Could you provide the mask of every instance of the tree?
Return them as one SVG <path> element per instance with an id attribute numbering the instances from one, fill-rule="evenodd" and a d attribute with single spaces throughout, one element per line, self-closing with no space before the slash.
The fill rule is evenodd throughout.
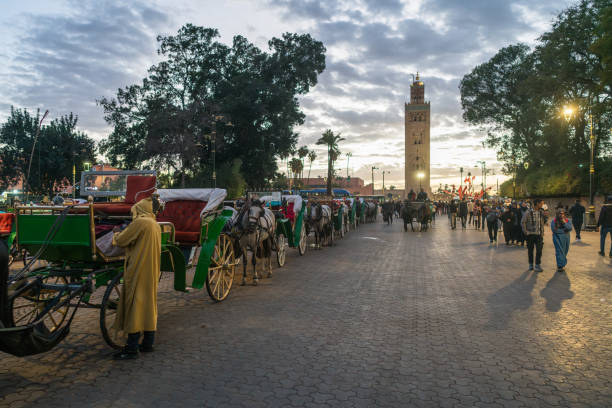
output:
<path id="1" fill-rule="evenodd" d="M 332 194 L 332 181 L 334 174 L 333 164 L 335 160 L 339 157 L 340 153 L 338 146 L 338 142 L 346 140 L 340 136 L 340 133 L 334 134 L 331 129 L 327 129 L 322 135 L 322 137 L 317 140 L 316 145 L 323 145 L 327 146 L 328 157 L 327 188 L 327 194 L 331 196 Z"/>
<path id="2" fill-rule="evenodd" d="M 29 190 L 36 194 L 52 194 L 55 187 L 65 179 L 71 179 L 73 164 L 78 171 L 83 168 L 83 163 L 87 161 L 92 162 L 95 158 L 95 142 L 84 133 L 76 130 L 78 117 L 71 113 L 53 120 L 47 125 L 42 127 L 35 147 L 29 182 Z M 0 126 L 0 188 L 5 189 L 25 178 L 39 120 L 39 111 L 34 118 L 26 109 L 20 110 L 12 107 L 7 121 Z"/>
<path id="3" fill-rule="evenodd" d="M 100 147 L 113 164 L 131 168 L 146 166 L 172 168 L 181 184 L 196 174 L 212 174 L 212 149 L 216 147 L 216 163 L 230 163 L 240 158 L 240 172 L 250 187 L 262 186 L 273 178 L 277 169 L 275 157 L 286 155 L 295 145 L 298 138 L 292 128 L 303 123 L 304 115 L 300 109 L 297 96 L 308 92 L 317 82 L 317 77 L 325 68 L 325 47 L 307 34 L 301 35 L 287 33 L 268 42 L 269 52 L 263 52 L 242 36 L 235 36 L 231 47 L 217 41 L 218 30 L 188 24 L 180 28 L 176 36 L 158 37 L 159 53 L 163 60 L 149 69 L 148 75 L 140 85 L 131 85 L 117 92 L 116 98 L 103 98 L 98 103 L 103 106 L 106 120 L 113 127 L 113 131 Z M 229 121 L 233 122 L 232 128 L 224 125 Z"/>
<path id="4" fill-rule="evenodd" d="M 302 161 L 298 158 L 292 158 L 289 164 L 291 171 L 293 174 L 293 178 L 297 178 L 302 172 L 303 170 L 303 165 Z"/>
<path id="5" fill-rule="evenodd" d="M 504 164 L 503 173 L 516 175 L 517 184 L 526 183 L 525 191 L 544 191 L 539 187 L 548 185 L 551 193 L 584 193 L 588 187 L 588 166 L 590 151 L 588 132 L 588 113 L 592 112 L 595 119 L 593 129 L 597 142 L 594 148 L 596 168 L 605 168 L 607 162 L 599 158 L 612 152 L 608 130 L 612 124 L 610 108 L 611 88 L 603 78 L 606 45 L 606 24 L 610 21 L 602 17 L 610 7 L 605 0 L 584 0 L 561 12 L 549 32 L 543 33 L 533 51 L 521 43 L 503 48 L 487 62 L 476 67 L 462 79 L 460 86 L 464 120 L 487 130 L 485 145 L 496 148 L 498 159 Z M 564 105 L 574 105 L 576 114 L 567 121 L 560 112 Z M 530 163 L 528 168 L 522 167 L 525 162 Z"/>
<path id="6" fill-rule="evenodd" d="M 308 181 L 309 182 L 311 170 L 312 164 L 313 162 L 317 157 L 316 151 L 312 150 L 308 153 L 309 164 Z"/>
<path id="7" fill-rule="evenodd" d="M 297 154 L 302 163 L 302 170 L 299 177 L 303 179 L 303 170 L 305 166 L 304 165 L 304 161 L 305 157 L 307 157 L 309 153 L 309 148 L 308 150 L 307 146 L 302 146 L 297 150 Z"/>

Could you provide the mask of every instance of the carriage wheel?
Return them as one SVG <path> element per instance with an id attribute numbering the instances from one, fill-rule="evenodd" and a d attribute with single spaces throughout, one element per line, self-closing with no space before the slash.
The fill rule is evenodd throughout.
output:
<path id="1" fill-rule="evenodd" d="M 117 312 L 121 295 L 123 291 L 123 270 L 111 280 L 104 293 L 101 304 L 100 317 L 100 326 L 103 338 L 110 347 L 117 349 L 122 349 L 127 340 L 127 334 L 120 330 L 118 330 L 113 327 L 117 316 Z"/>
<path id="2" fill-rule="evenodd" d="M 287 244 L 287 240 L 284 234 L 279 234 L 277 237 L 277 263 L 279 267 L 280 267 L 284 266 L 286 257 Z"/>
<path id="3" fill-rule="evenodd" d="M 47 302 L 53 299 L 58 295 L 56 290 L 42 289 L 36 293 L 32 290 L 24 292 L 18 297 L 12 300 L 11 306 L 12 314 L 13 326 L 23 326 L 35 321 L 38 316 L 45 308 Z M 67 316 L 70 304 L 66 304 L 56 309 L 50 310 L 45 316 L 42 321 L 49 332 L 53 332 L 60 328 Z M 67 279 L 62 276 L 50 276 L 43 278 L 42 283 L 68 285 Z M 64 292 L 59 299 L 59 303 L 63 302 L 69 295 L 69 292 Z"/>
<path id="4" fill-rule="evenodd" d="M 207 291 L 210 297 L 216 302 L 222 301 L 229 295 L 233 282 L 236 264 L 237 264 L 231 238 L 225 234 L 221 234 L 218 239 L 213 251 L 210 262 L 206 284 Z"/>
<path id="5" fill-rule="evenodd" d="M 301 256 L 305 255 L 307 246 L 307 239 L 304 222 L 302 222 L 302 225 L 300 233 L 300 239 L 298 245 L 298 252 L 300 256 Z"/>

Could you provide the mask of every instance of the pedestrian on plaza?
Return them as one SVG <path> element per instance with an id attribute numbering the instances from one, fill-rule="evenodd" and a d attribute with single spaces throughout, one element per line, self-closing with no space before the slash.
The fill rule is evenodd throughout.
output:
<path id="1" fill-rule="evenodd" d="M 514 202 L 513 205 L 512 211 L 514 215 L 513 236 L 513 240 L 516 245 L 524 246 L 524 242 L 525 238 L 521 228 L 522 212 L 520 207 L 518 203 Z"/>
<path id="2" fill-rule="evenodd" d="M 473 210 L 474 212 L 474 216 L 473 223 L 476 230 L 480 230 L 480 225 L 481 215 L 480 217 L 481 211 L 481 205 L 479 201 L 477 200 L 474 204 Z"/>
<path id="3" fill-rule="evenodd" d="M 612 242 L 612 195 L 608 195 L 606 199 L 606 203 L 602 207 L 600 211 L 597 225 L 600 229 L 600 249 L 599 254 L 604 257 L 605 254 L 604 250 L 605 248 L 605 243 L 607 235 L 610 234 Z M 610 249 L 609 255 L 612 259 L 612 245 Z"/>
<path id="4" fill-rule="evenodd" d="M 501 216 L 502 223 L 503 227 L 503 231 L 506 245 L 511 245 L 513 240 L 514 234 L 514 230 L 513 230 L 516 219 L 516 215 L 515 214 L 510 207 L 511 206 L 506 206 L 504 211 Z"/>
<path id="5" fill-rule="evenodd" d="M 458 211 L 457 205 L 455 200 L 452 200 L 449 205 L 449 211 L 450 219 L 451 229 L 456 229 L 456 225 L 457 209 Z"/>
<path id="6" fill-rule="evenodd" d="M 414 201 L 416 200 L 416 196 L 417 196 L 413 189 L 412 188 L 408 194 L 408 198 L 410 201 Z"/>
<path id="7" fill-rule="evenodd" d="M 541 261 L 543 245 L 543 236 L 544 226 L 546 222 L 546 217 L 543 209 L 542 208 L 544 203 L 542 199 L 534 199 L 532 207 L 526 210 L 521 221 L 523 232 L 526 238 L 528 251 L 529 270 L 534 270 L 534 248 L 535 250 L 535 271 L 540 273 L 543 269 L 541 267 Z"/>
<path id="8" fill-rule="evenodd" d="M 470 200 L 468 203 L 468 209 L 469 217 L 468 224 L 472 224 L 473 220 L 474 210 L 474 204 L 473 200 Z"/>
<path id="9" fill-rule="evenodd" d="M 462 229 L 466 229 L 466 225 L 468 212 L 468 206 L 465 200 L 466 199 L 464 199 L 460 201 L 458 211 L 458 216 L 460 217 L 461 221 Z"/>
<path id="10" fill-rule="evenodd" d="M 486 218 L 487 227 L 489 238 L 491 243 L 497 242 L 498 224 L 499 218 L 499 212 L 496 208 L 492 207 L 487 213 Z"/>
<path id="11" fill-rule="evenodd" d="M 485 201 L 482 201 L 481 204 L 481 225 L 482 231 L 484 231 L 486 224 L 486 217 L 489 210 L 490 209 Z"/>
<path id="12" fill-rule="evenodd" d="M 569 233 L 572 229 L 572 222 L 567 218 L 566 211 L 563 207 L 557 209 L 555 218 L 551 222 L 551 228 L 557 266 L 557 272 L 562 274 L 567 263 L 567 254 L 569 250 L 570 240 L 570 235 Z"/>
<path id="13" fill-rule="evenodd" d="M 575 204 L 569 209 L 569 213 L 571 217 L 572 224 L 575 230 L 576 236 L 576 241 L 581 241 L 581 230 L 584 219 L 585 207 L 581 205 L 581 200 L 576 198 Z"/>
<path id="14" fill-rule="evenodd" d="M 116 320 L 114 324 L 114 328 L 128 334 L 127 343 L 122 350 L 114 355 L 115 359 L 121 360 L 138 358 L 139 351 L 152 352 L 157 324 L 157 292 L 160 273 L 161 241 L 161 229 L 157 222 L 153 208 L 153 202 L 151 198 L 146 198 L 141 200 L 131 208 L 132 222 L 122 231 L 118 228 L 114 228 L 113 245 L 125 248 L 126 257 L 125 261 L 124 284 L 118 306 Z M 138 344 L 142 333 L 144 333 L 142 345 Z"/>

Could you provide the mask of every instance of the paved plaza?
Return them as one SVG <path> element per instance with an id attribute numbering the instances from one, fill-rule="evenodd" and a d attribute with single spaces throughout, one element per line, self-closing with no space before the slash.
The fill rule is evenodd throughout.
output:
<path id="1" fill-rule="evenodd" d="M 70 334 L 60 346 L 47 354 L 20 359 L 0 353 L 0 406 L 5 407 L 325 407 L 559 407 L 608 407 L 612 405 L 612 267 L 610 259 L 597 256 L 599 233 L 584 233 L 584 243 L 570 247 L 567 274 L 556 274 L 549 229 L 545 238 L 543 273 L 528 273 L 526 249 L 506 246 L 490 247 L 485 232 L 470 230 L 450 231 L 445 217 L 426 233 L 404 233 L 399 221 L 389 227 L 380 223 L 363 225 L 330 248 L 308 252 L 303 258 L 290 248 L 286 266 L 257 286 L 235 287 L 227 300 L 214 305 L 203 290 L 185 294 L 172 291 L 170 274 L 164 275 L 160 294 L 157 350 L 134 361 L 114 361 L 99 332 L 96 310 L 79 310 Z"/>

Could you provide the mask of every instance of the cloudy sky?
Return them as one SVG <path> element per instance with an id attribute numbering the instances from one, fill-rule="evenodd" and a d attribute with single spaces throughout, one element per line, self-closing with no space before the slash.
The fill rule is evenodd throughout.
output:
<path id="1" fill-rule="evenodd" d="M 309 32 L 327 47 L 327 67 L 313 91 L 300 100 L 307 119 L 300 129 L 300 144 L 314 148 L 314 142 L 327 127 L 340 132 L 347 140 L 341 144 L 342 151 L 352 153 L 349 165 L 351 175 L 370 180 L 370 166 L 389 171 L 385 184 L 402 187 L 404 151 L 403 105 L 408 99 L 412 73 L 420 72 L 426 87 L 426 98 L 431 102 L 432 122 L 431 145 L 432 187 L 443 183 L 459 183 L 459 167 L 481 173 L 474 168 L 478 160 L 485 160 L 496 174 L 488 178 L 488 184 L 506 179 L 496 168 L 495 152 L 482 147 L 482 134 L 463 123 L 458 88 L 459 80 L 474 67 L 490 58 L 499 48 L 520 41 L 532 45 L 541 33 L 547 30 L 555 16 L 574 1 L 564 0 L 254 0 L 199 1 L 195 0 L 101 1 L 80 0 L 29 1 L 0 0 L 0 120 L 5 119 L 11 105 L 31 109 L 49 109 L 51 118 L 74 111 L 79 117 L 80 128 L 97 139 L 103 138 L 109 131 L 95 102 L 98 97 L 115 95 L 117 88 L 141 81 L 149 66 L 157 62 L 155 37 L 159 34 L 174 34 L 180 26 L 186 23 L 218 28 L 224 42 L 230 43 L 233 35 L 242 34 L 264 50 L 268 40 L 285 32 Z M 312 171 L 313 177 L 324 172 L 324 155 L 321 151 Z M 382 184 L 378 173 L 376 185 Z"/>

